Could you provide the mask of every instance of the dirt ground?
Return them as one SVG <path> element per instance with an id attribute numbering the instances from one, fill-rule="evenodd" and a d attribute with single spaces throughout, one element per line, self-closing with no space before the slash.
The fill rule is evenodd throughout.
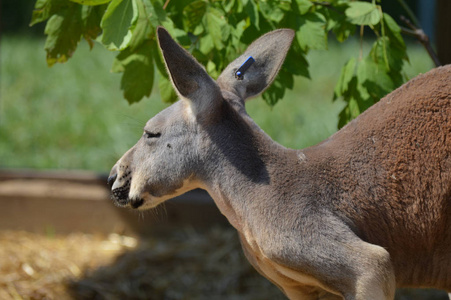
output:
<path id="1" fill-rule="evenodd" d="M 202 233 L 189 228 L 184 228 L 177 232 L 168 233 L 166 237 L 139 239 L 112 234 L 107 237 L 76 233 L 65 236 L 44 236 L 25 232 L 9 231 L 0 231 L 0 299 L 233 299 L 284 299 L 281 293 L 265 279 L 256 273 L 244 258 L 235 233 L 232 229 L 214 228 Z"/>

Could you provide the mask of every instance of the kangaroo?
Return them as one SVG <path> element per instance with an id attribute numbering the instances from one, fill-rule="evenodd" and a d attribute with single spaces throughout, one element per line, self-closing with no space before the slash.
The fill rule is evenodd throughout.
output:
<path id="1" fill-rule="evenodd" d="M 265 34 L 250 45 L 246 51 L 226 68 L 215 82 L 195 59 L 174 41 L 164 28 L 159 27 L 156 33 L 169 75 L 180 100 L 159 113 L 147 122 L 142 136 L 136 144 L 122 156 L 112 169 L 109 180 L 115 205 L 142 210 L 152 208 L 169 199 L 196 188 L 205 189 L 238 233 L 246 256 L 255 269 L 277 286 L 291 299 L 393 299 L 396 287 L 429 287 L 451 291 L 451 66 L 440 67 L 413 79 L 385 97 L 328 139 L 315 146 L 300 150 L 288 149 L 273 141 L 246 113 L 245 100 L 260 94 L 270 85 L 281 67 L 294 36 L 291 29 L 281 29 Z"/>

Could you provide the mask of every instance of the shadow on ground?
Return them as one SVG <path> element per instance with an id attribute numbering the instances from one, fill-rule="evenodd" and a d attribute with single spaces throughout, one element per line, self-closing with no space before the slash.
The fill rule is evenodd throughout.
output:
<path id="1" fill-rule="evenodd" d="M 217 227 L 202 232 L 188 228 L 184 228 L 154 237 L 143 239 L 135 249 L 122 254 L 110 265 L 104 266 L 92 271 L 87 271 L 81 279 L 69 283 L 68 287 L 74 299 L 219 299 L 286 299 L 278 289 L 254 270 L 244 257 L 235 231 L 230 228 Z M 443 291 L 402 289 L 397 292 L 396 300 L 448 300 L 447 294 Z"/>

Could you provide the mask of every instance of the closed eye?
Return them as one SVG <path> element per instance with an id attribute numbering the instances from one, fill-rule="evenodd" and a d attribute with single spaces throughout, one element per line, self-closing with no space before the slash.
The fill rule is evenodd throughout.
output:
<path id="1" fill-rule="evenodd" d="M 154 133 L 147 131 L 146 132 L 145 130 L 144 135 L 147 139 L 154 138 L 159 138 L 161 135 L 161 133 Z"/>

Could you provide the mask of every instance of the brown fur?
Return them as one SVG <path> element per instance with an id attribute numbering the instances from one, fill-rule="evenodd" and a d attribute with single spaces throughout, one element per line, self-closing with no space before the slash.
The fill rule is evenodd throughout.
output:
<path id="1" fill-rule="evenodd" d="M 431 285 L 441 288 L 451 288 L 451 277 L 443 277 L 443 273 L 449 272 L 451 268 L 449 259 L 451 242 L 451 67 L 447 66 L 432 71 L 425 75 L 419 76 L 387 96 L 342 130 L 320 145 L 308 150 L 317 155 L 324 153 L 331 154 L 334 163 L 328 173 L 330 180 L 336 185 L 341 187 L 335 206 L 352 220 L 352 226 L 359 228 L 359 237 L 371 243 L 380 245 L 388 250 L 392 258 L 399 285 Z M 434 257 L 434 261 L 430 262 L 429 257 Z"/>

